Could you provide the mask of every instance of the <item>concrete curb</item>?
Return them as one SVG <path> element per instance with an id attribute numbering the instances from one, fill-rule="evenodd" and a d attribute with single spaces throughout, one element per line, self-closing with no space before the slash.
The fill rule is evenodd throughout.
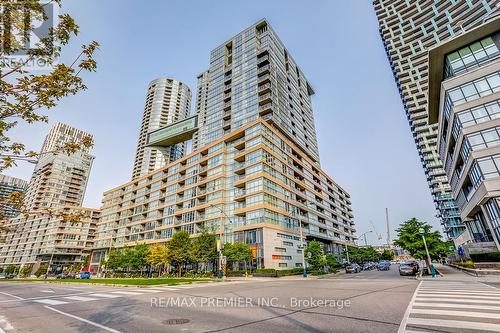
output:
<path id="1" fill-rule="evenodd" d="M 467 268 L 456 265 L 450 264 L 445 264 L 448 266 L 462 271 L 467 274 L 478 277 L 479 276 L 496 275 L 500 276 L 500 270 L 495 270 L 479 269 L 475 269 Z"/>

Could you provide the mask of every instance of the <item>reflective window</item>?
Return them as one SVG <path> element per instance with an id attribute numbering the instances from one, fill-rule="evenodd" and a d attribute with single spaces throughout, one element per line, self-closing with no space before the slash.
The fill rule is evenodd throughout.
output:
<path id="1" fill-rule="evenodd" d="M 445 71 L 445 78 L 449 78 L 490 62 L 500 56 L 500 53 L 498 45 L 498 41 L 500 37 L 500 33 L 496 33 L 496 34 L 485 38 L 449 54 L 446 56 Z M 494 43 L 496 39 L 497 43 Z"/>

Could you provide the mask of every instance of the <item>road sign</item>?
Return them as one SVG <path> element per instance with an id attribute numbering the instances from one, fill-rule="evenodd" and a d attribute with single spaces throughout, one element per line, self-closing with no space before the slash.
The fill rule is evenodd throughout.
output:
<path id="1" fill-rule="evenodd" d="M 459 256 L 463 256 L 464 255 L 464 251 L 462 247 L 460 246 L 459 246 L 457 251 Z"/>

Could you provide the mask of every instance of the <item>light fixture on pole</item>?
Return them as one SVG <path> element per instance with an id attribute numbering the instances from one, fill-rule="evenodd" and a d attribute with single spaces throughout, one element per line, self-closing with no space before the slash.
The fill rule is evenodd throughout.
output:
<path id="1" fill-rule="evenodd" d="M 364 241 L 366 247 L 367 245 L 367 241 L 366 234 L 374 232 L 371 230 L 369 231 L 368 231 L 360 235 L 360 237 L 364 237 Z"/>
<path id="2" fill-rule="evenodd" d="M 225 231 L 225 225 L 223 217 L 224 216 L 228 219 L 231 224 L 231 220 L 227 214 L 219 207 L 212 204 L 209 204 L 209 206 L 214 208 L 218 210 L 221 214 L 221 216 L 220 221 L 221 225 L 219 229 L 219 240 L 217 243 L 217 249 L 219 253 L 218 270 L 217 274 L 219 279 L 220 278 L 225 278 L 224 274 L 224 270 L 222 269 L 223 261 L 223 251 L 222 253 L 224 242 L 223 243 L 223 238 Z"/>
<path id="3" fill-rule="evenodd" d="M 427 245 L 425 237 L 425 230 L 424 228 L 420 228 L 419 231 L 422 237 L 426 253 L 427 261 L 427 267 L 430 272 L 431 272 L 433 278 L 434 276 L 435 278 L 435 271 L 431 264 L 431 260 Z"/>

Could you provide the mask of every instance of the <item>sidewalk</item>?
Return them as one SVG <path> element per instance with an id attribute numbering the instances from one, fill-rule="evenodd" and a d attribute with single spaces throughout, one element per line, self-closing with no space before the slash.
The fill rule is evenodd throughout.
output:
<path id="1" fill-rule="evenodd" d="M 468 274 L 459 269 L 454 268 L 446 265 L 435 263 L 434 266 L 443 276 L 438 275 L 434 278 L 430 276 L 424 276 L 420 277 L 420 280 L 436 280 L 449 281 L 472 282 L 491 282 L 500 283 L 500 276 L 490 275 L 479 276 L 477 277 L 473 275 Z"/>

